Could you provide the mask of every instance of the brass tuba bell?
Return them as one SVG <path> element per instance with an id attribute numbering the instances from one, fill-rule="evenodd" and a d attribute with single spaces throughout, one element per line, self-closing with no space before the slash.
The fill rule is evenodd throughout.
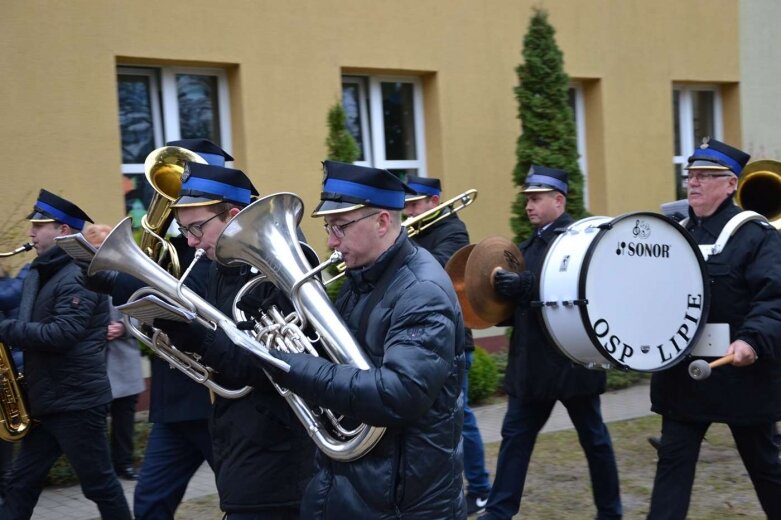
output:
<path id="1" fill-rule="evenodd" d="M 181 189 L 183 173 L 187 162 L 206 164 L 205 160 L 196 153 L 181 147 L 173 146 L 165 146 L 154 150 L 146 157 L 144 165 L 145 177 L 155 191 L 146 215 L 142 219 L 141 249 L 148 256 L 177 277 L 182 271 L 176 251 L 165 238 L 165 234 L 173 219 L 171 205 L 179 196 Z"/>
<path id="2" fill-rule="evenodd" d="M 773 160 L 759 160 L 748 164 L 743 170 L 740 176 L 735 195 L 737 204 L 744 209 L 754 211 L 767 218 L 770 223 L 777 229 L 781 228 L 781 162 Z"/>

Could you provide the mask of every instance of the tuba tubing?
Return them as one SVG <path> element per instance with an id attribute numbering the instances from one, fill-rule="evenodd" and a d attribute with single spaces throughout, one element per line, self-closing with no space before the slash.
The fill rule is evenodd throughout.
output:
<path id="1" fill-rule="evenodd" d="M 303 203 L 297 195 L 290 193 L 279 193 L 262 198 L 246 207 L 229 222 L 215 244 L 215 259 L 224 265 L 247 264 L 259 270 L 272 283 L 289 297 L 293 303 L 300 324 L 290 335 L 298 338 L 303 336 L 302 328 L 308 323 L 318 333 L 322 347 L 334 363 L 351 365 L 362 370 L 369 369 L 372 365 L 332 304 L 322 284 L 311 276 L 327 264 L 311 270 L 296 236 L 296 230 L 303 213 Z M 328 427 L 319 419 L 324 415 L 333 415 L 328 411 L 312 410 L 299 396 L 276 385 L 321 451 L 334 460 L 345 461 L 356 460 L 370 451 L 379 442 L 386 429 L 362 424 L 347 438 L 335 425 L 336 435 L 331 434 Z"/>
<path id="2" fill-rule="evenodd" d="M 215 330 L 219 328 L 228 336 L 231 341 L 249 350 L 268 363 L 283 371 L 288 372 L 290 368 L 287 363 L 271 355 L 265 347 L 242 332 L 233 321 L 189 288 L 180 285 L 179 280 L 157 264 L 143 253 L 133 240 L 130 217 L 122 220 L 107 236 L 88 267 L 88 275 L 93 276 L 97 271 L 112 270 L 123 272 L 137 278 L 158 291 L 172 302 L 182 307 L 193 310 L 201 323 Z"/>

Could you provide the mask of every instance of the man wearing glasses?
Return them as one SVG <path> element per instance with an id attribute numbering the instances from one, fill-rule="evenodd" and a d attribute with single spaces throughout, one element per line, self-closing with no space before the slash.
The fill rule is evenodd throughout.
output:
<path id="1" fill-rule="evenodd" d="M 291 520 L 299 518 L 299 505 L 302 493 L 312 474 L 314 446 L 285 400 L 264 375 L 251 382 L 255 388 L 246 396 L 239 399 L 227 399 L 215 395 L 211 425 L 211 429 L 220 506 L 229 520 Z M 257 193 L 249 178 L 241 170 L 195 163 L 188 163 L 180 196 L 173 205 L 180 230 L 191 248 L 204 250 L 207 257 L 214 261 L 216 241 L 231 219 L 250 203 Z M 174 345 L 183 344 L 204 356 L 204 362 L 216 370 L 215 381 L 224 387 L 240 388 L 246 385 L 236 374 L 243 367 L 235 366 L 228 357 L 210 355 L 221 347 L 213 345 L 223 342 L 230 343 L 225 336 L 206 329 L 197 323 L 193 324 L 156 320 L 155 324 L 167 333 Z M 235 294 L 255 275 L 247 265 L 227 267 L 212 261 L 209 274 L 206 300 L 227 316 L 231 316 Z M 291 307 L 285 296 L 270 283 L 260 284 L 252 296 L 252 312 L 275 305 L 285 311 Z"/>
<path id="2" fill-rule="evenodd" d="M 714 369 L 709 379 L 695 381 L 689 376 L 686 362 L 653 375 L 651 390 L 652 410 L 662 415 L 662 435 L 658 451 L 658 461 L 649 515 L 650 519 L 682 519 L 686 517 L 701 443 L 711 423 L 720 422 L 728 425 L 767 518 L 781 518 L 781 468 L 778 448 L 773 441 L 775 423 L 781 416 L 781 248 L 779 233 L 764 221 L 750 221 L 738 228 L 720 253 L 710 255 L 706 264 L 711 283 L 711 300 L 708 323 L 729 323 L 731 342 L 724 355 L 734 355 L 733 364 Z M 742 170 L 749 159 L 749 154 L 711 138 L 688 158 L 688 187 L 689 219 L 683 223 L 698 244 L 713 244 L 733 217 L 742 213 L 732 200 Z"/>

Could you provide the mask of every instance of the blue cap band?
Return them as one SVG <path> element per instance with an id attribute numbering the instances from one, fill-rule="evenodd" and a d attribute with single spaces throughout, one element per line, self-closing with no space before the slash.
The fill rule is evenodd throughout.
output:
<path id="1" fill-rule="evenodd" d="M 248 205 L 251 200 L 251 191 L 248 189 L 236 187 L 228 184 L 198 177 L 189 177 L 182 186 L 182 191 L 189 189 L 216 195 L 220 196 L 225 199 L 236 203 Z"/>
<path id="2" fill-rule="evenodd" d="M 729 168 L 737 175 L 741 174 L 743 167 L 731 157 L 712 148 L 701 148 L 696 150 L 690 159 L 690 163 L 697 160 L 703 160 L 716 159 L 716 162 Z"/>
<path id="3" fill-rule="evenodd" d="M 525 184 L 542 184 L 550 186 L 564 193 L 567 193 L 567 184 L 556 178 L 548 176 L 536 174 L 533 174 L 526 178 Z"/>
<path id="4" fill-rule="evenodd" d="M 365 204 L 378 206 L 395 209 L 400 209 L 404 208 L 405 202 L 405 192 L 402 190 L 388 190 L 374 187 L 363 184 L 338 179 L 328 178 L 323 185 L 323 192 L 344 194 L 348 196 L 365 200 Z"/>
<path id="5" fill-rule="evenodd" d="M 75 229 L 81 230 L 84 226 L 85 221 L 71 216 L 56 208 L 39 200 L 37 201 L 35 206 L 50 215 L 56 220 L 66 224 Z"/>
<path id="6" fill-rule="evenodd" d="M 214 154 L 199 152 L 195 152 L 205 160 L 208 164 L 218 166 L 224 166 L 226 161 L 222 155 Z"/>
<path id="7" fill-rule="evenodd" d="M 433 196 L 441 194 L 441 190 L 439 190 L 433 187 L 422 184 L 412 182 L 407 184 L 411 188 L 420 194 L 424 194 L 428 196 Z"/>

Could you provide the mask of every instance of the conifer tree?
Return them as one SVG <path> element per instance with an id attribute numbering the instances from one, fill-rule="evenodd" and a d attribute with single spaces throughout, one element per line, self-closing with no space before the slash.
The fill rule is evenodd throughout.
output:
<path id="1" fill-rule="evenodd" d="M 331 160 L 349 163 L 356 161 L 360 155 L 360 151 L 356 141 L 347 128 L 346 114 L 341 102 L 337 101 L 329 110 L 327 118 L 327 123 L 329 131 L 326 141 L 327 151 L 327 158 Z"/>
<path id="2" fill-rule="evenodd" d="M 535 9 L 524 38 L 522 54 L 524 62 L 516 68 L 519 84 L 514 90 L 519 106 L 518 113 L 522 131 L 516 146 L 516 164 L 513 174 L 514 184 L 519 187 L 523 185 L 529 169 L 532 164 L 561 169 L 568 173 L 569 186 L 567 200 L 567 211 L 577 220 L 586 215 L 583 202 L 583 177 L 578 164 L 577 140 L 574 119 L 569 103 L 569 78 L 563 69 L 563 55 L 555 41 L 555 29 L 549 24 L 547 11 Z M 525 213 L 525 196 L 519 192 L 512 206 L 511 226 L 516 240 L 521 241 L 530 235 L 532 227 Z"/>

